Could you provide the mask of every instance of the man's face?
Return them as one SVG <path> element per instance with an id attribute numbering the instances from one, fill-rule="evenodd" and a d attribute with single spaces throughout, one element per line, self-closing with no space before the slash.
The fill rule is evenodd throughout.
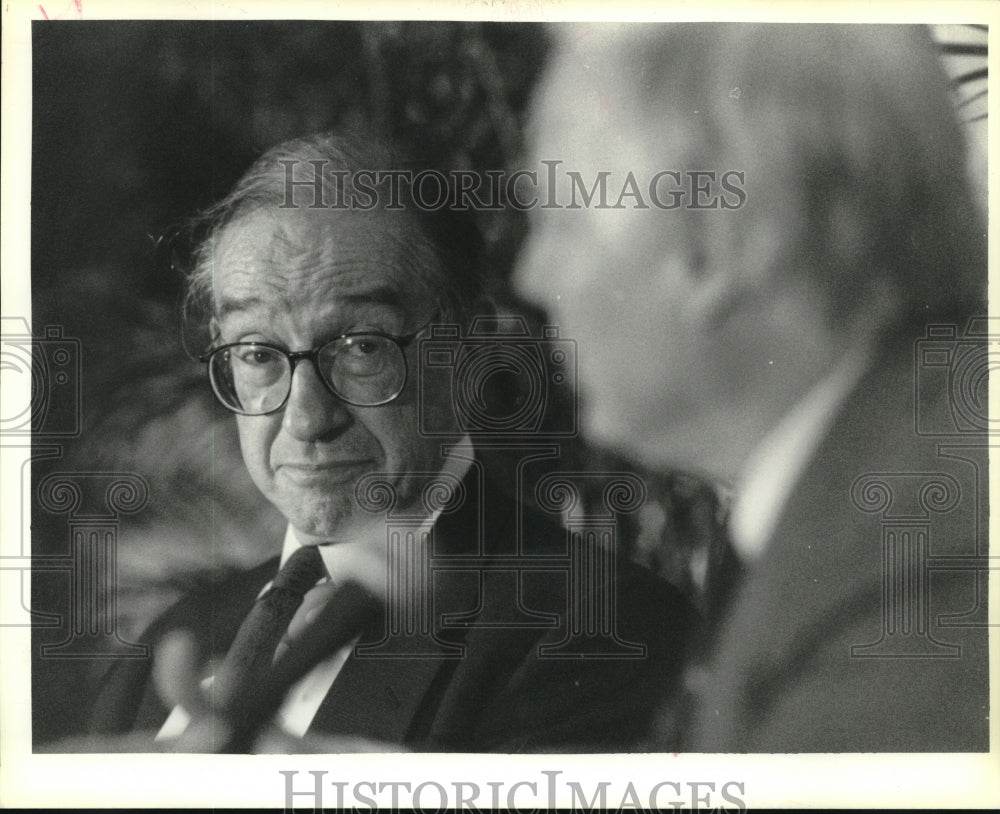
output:
<path id="1" fill-rule="evenodd" d="M 689 441 L 690 422 L 699 416 L 717 377 L 697 314 L 696 277 L 678 212 L 632 208 L 630 198 L 622 209 L 596 207 L 535 209 L 531 228 L 514 279 L 524 295 L 545 305 L 564 336 L 577 341 L 580 395 L 584 428 L 592 439 L 652 463 L 662 463 L 660 447 L 670 450 L 665 459 L 674 464 L 700 464 L 699 453 Z M 535 110 L 533 160 L 562 160 L 561 172 L 579 172 L 588 189 L 602 173 L 607 173 L 607 203 L 614 205 L 630 170 L 645 193 L 645 180 L 671 165 L 668 156 L 658 155 L 633 112 L 615 108 L 622 100 L 592 86 L 595 80 L 564 58 L 547 75 Z M 561 183 L 557 199 L 564 204 L 570 200 L 569 183 Z"/>
<path id="2" fill-rule="evenodd" d="M 842 328 L 829 327 L 827 296 L 804 250 L 812 226 L 804 221 L 802 180 L 766 136 L 782 123 L 765 114 L 781 101 L 780 90 L 768 88 L 741 113 L 740 100 L 713 86 L 692 96 L 715 107 L 701 111 L 686 95 L 666 92 L 672 82 L 693 82 L 689 75 L 666 80 L 658 93 L 642 89 L 651 78 L 628 62 L 641 31 L 591 28 L 584 37 L 566 41 L 540 85 L 533 111 L 534 161 L 559 161 L 557 206 L 549 208 L 550 190 L 543 190 L 514 280 L 525 295 L 547 305 L 563 336 L 576 340 L 584 428 L 593 439 L 655 467 L 678 467 L 721 478 L 737 477 L 748 456 L 786 413 L 845 353 L 862 353 L 887 314 L 886 291 L 866 296 Z M 708 208 L 694 190 L 693 169 L 720 178 L 733 171 L 746 180 L 741 203 Z M 657 208 L 649 191 L 660 173 L 679 172 L 677 208 Z M 843 244 L 855 255 L 864 252 L 849 213 L 831 205 L 832 219 L 843 224 Z M 568 173 L 578 173 L 576 187 L 591 191 L 593 202 L 573 207 Z M 605 205 L 593 191 L 602 177 L 607 185 Z"/>
<path id="3" fill-rule="evenodd" d="M 241 341 L 264 341 L 292 351 L 309 350 L 346 332 L 370 330 L 397 336 L 412 334 L 436 316 L 433 297 L 414 281 L 409 238 L 414 228 L 400 212 L 391 224 L 387 213 L 333 213 L 321 210 L 262 208 L 241 217 L 224 229 L 215 246 L 214 297 L 220 344 Z M 351 537 L 370 516 L 355 501 L 355 487 L 360 477 L 373 472 L 437 471 L 442 464 L 436 453 L 441 441 L 425 438 L 417 431 L 416 343 L 405 349 L 409 374 L 405 388 L 396 400 L 378 407 L 356 407 L 343 403 L 324 386 L 310 362 L 300 362 L 295 369 L 286 407 L 268 416 L 236 416 L 243 455 L 254 482 L 304 539 L 339 540 Z M 399 493 L 399 505 L 404 505 L 416 496 Z"/>

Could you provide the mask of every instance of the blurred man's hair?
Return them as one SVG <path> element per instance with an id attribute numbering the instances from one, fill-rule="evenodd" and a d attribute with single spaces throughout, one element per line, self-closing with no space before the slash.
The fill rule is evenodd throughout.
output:
<path id="1" fill-rule="evenodd" d="M 890 330 L 909 324 L 961 319 L 986 307 L 986 227 L 970 193 L 963 138 L 955 116 L 948 81 L 924 26 L 761 24 L 632 25 L 606 39 L 592 27 L 585 38 L 563 29 L 561 47 L 593 80 L 595 97 L 615 107 L 659 154 L 662 169 L 744 171 L 747 201 L 739 212 L 663 211 L 663 231 L 684 230 L 680 240 L 700 247 L 702 262 L 732 267 L 748 281 L 760 275 L 809 273 L 825 294 L 831 324 L 845 323 L 858 302 L 886 282 L 899 307 Z M 570 82 L 575 82 L 574 99 L 580 95 L 578 74 L 541 100 L 541 129 L 564 127 L 571 110 L 557 110 Z"/>
<path id="2" fill-rule="evenodd" d="M 439 196 L 433 180 L 418 194 L 410 182 L 422 171 L 435 169 L 420 162 L 389 141 L 359 129 L 323 132 L 289 140 L 270 148 L 244 173 L 227 196 L 191 221 L 190 228 L 196 235 L 196 247 L 188 278 L 187 312 L 198 319 L 211 311 L 215 242 L 226 227 L 245 215 L 268 207 L 277 214 L 293 208 L 311 209 L 312 205 L 325 203 L 332 217 L 364 216 L 367 211 L 383 211 L 407 242 L 414 292 L 426 290 L 437 300 L 439 322 L 468 322 L 483 297 L 482 240 L 470 212 L 452 206 L 452 193 Z M 377 184 L 366 176 L 363 189 L 352 182 L 358 173 L 384 173 Z M 315 194 L 314 178 L 321 182 L 322 196 Z M 335 203 L 348 205 L 345 209 L 333 209 Z M 392 180 L 387 172 L 400 171 Z M 360 202 L 362 208 L 351 205 L 352 200 Z M 450 180 L 444 172 L 436 177 Z M 431 208 L 436 202 L 443 199 L 442 205 Z"/>

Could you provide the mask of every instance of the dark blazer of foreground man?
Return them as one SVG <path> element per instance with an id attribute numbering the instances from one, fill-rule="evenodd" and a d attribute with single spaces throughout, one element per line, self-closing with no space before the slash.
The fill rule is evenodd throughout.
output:
<path id="1" fill-rule="evenodd" d="M 989 747 L 989 637 L 986 615 L 988 508 L 987 322 L 985 316 L 985 225 L 969 191 L 962 138 L 943 73 L 926 31 L 916 26 L 678 25 L 568 31 L 546 76 L 535 109 L 535 155 L 559 158 L 586 180 L 607 169 L 609 190 L 632 189 L 623 206 L 542 212 L 519 271 L 520 284 L 552 307 L 554 318 L 580 342 L 581 390 L 591 408 L 584 424 L 594 437 L 654 465 L 694 468 L 732 486 L 730 534 L 742 567 L 703 666 L 691 670 L 690 684 L 700 700 L 683 749 L 696 752 L 986 751 Z M 646 183 L 664 169 L 654 193 L 672 208 L 657 205 Z M 557 193 L 569 200 L 571 185 L 565 178 Z M 580 118 L 578 109 L 605 112 Z"/>
<path id="2" fill-rule="evenodd" d="M 285 166 L 293 165 L 296 180 L 320 167 L 322 184 L 342 184 L 351 173 L 376 167 L 401 169 L 394 155 L 370 140 L 325 134 L 283 144 L 262 157 L 214 212 L 191 282 L 211 310 L 213 387 L 220 401 L 236 413 L 243 456 L 256 485 L 290 522 L 284 553 L 311 546 L 334 555 L 333 581 L 356 588 L 349 611 L 309 599 L 322 593 L 322 583 L 305 595 L 269 668 L 219 687 L 230 645 L 279 567 L 278 557 L 248 572 L 218 576 L 168 610 L 142 637 L 154 647 L 154 659 L 114 663 L 93 706 L 93 732 L 106 736 L 163 730 L 157 747 L 187 751 L 251 751 L 259 734 L 270 730 L 291 682 L 274 678 L 310 679 L 315 661 L 342 655 L 341 665 L 301 730 L 306 740 L 286 737 L 279 750 L 355 749 L 359 737 L 380 747 L 446 751 L 620 751 L 635 748 L 650 726 L 656 708 L 675 697 L 691 612 L 678 591 L 646 571 L 593 550 L 568 568 L 572 543 L 557 517 L 529 509 L 495 486 L 466 434 L 440 432 L 453 418 L 451 385 L 438 380 L 418 389 L 418 338 L 430 323 L 466 323 L 480 297 L 473 256 L 460 226 L 413 206 L 395 211 L 381 206 L 340 210 L 287 205 Z M 383 499 L 409 518 L 414 540 L 430 537 L 430 551 L 410 542 L 388 554 L 386 518 L 360 504 L 370 479 L 372 501 Z M 427 502 L 436 478 L 454 491 L 452 499 Z M 182 658 L 165 644 L 171 631 L 187 631 Z M 507 571 L 478 567 L 499 555 L 508 561 Z M 293 194 L 309 204 L 316 189 L 301 183 Z M 285 354 L 320 348 L 312 357 L 300 355 L 288 371 Z M 198 687 L 217 659 L 213 688 Z M 346 192 L 326 187 L 323 201 Z M 369 360 L 380 353 L 390 360 L 379 366 Z M 454 456 L 442 456 L 442 444 L 450 442 Z M 176 705 L 188 711 L 178 726 Z M 542 568 L 530 558 L 549 558 Z"/>

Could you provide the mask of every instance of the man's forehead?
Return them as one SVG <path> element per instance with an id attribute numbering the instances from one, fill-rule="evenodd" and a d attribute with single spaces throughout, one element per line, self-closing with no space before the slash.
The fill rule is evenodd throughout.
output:
<path id="1" fill-rule="evenodd" d="M 305 266 L 330 258 L 345 261 L 370 257 L 374 260 L 397 261 L 405 257 L 407 246 L 418 240 L 418 231 L 410 218 L 404 212 L 364 211 L 337 211 L 299 207 L 284 209 L 276 205 L 256 209 L 238 217 L 223 228 L 215 241 L 216 263 L 259 267 L 268 265 Z"/>
<path id="2" fill-rule="evenodd" d="M 290 302 L 334 299 L 345 305 L 374 302 L 401 308 L 423 291 L 424 283 L 413 258 L 416 238 L 409 224 L 374 213 L 331 213 L 297 209 L 275 210 L 260 209 L 241 217 L 223 229 L 214 246 L 213 271 L 216 315 L 257 307 L 264 308 Z"/>

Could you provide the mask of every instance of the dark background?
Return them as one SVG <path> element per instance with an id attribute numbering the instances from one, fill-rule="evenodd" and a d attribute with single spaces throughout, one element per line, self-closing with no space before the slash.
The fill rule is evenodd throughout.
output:
<path id="1" fill-rule="evenodd" d="M 137 642 L 148 619 L 207 571 L 255 564 L 276 551 L 285 524 L 258 496 L 241 465 L 232 419 L 213 403 L 202 367 L 185 354 L 181 340 L 181 273 L 186 247 L 173 238 L 177 225 L 224 194 L 257 155 L 284 139 L 365 119 L 411 145 L 439 169 L 503 170 L 518 165 L 525 109 L 548 48 L 547 31 L 535 24 L 290 22 L 35 22 L 33 26 L 32 300 L 34 333 L 53 325 L 80 342 L 81 433 L 65 443 L 62 457 L 33 464 L 32 546 L 35 557 L 65 557 L 70 551 L 68 518 L 39 506 L 36 489 L 44 476 L 57 471 L 134 472 L 150 485 L 149 503 L 118 526 L 116 634 L 125 641 Z M 65 640 L 72 594 L 68 572 L 39 570 L 33 581 L 32 609 L 62 616 L 62 625 L 34 630 L 33 698 L 34 744 L 45 743 L 82 730 L 90 690 L 108 659 L 40 658 L 40 646 Z M 644 474 L 651 500 L 640 515 L 623 518 L 622 539 L 628 553 L 690 589 L 689 555 L 713 537 L 717 512 L 712 491 L 693 478 Z M 508 288 L 508 275 L 526 226 L 522 212 L 479 212 L 479 224 L 486 240 L 490 290 L 503 311 L 526 313 L 534 330 L 545 317 L 519 304 Z M 565 468 L 621 469 L 625 464 L 602 452 L 563 440 Z M 68 407 L 53 404 L 50 423 Z"/>

